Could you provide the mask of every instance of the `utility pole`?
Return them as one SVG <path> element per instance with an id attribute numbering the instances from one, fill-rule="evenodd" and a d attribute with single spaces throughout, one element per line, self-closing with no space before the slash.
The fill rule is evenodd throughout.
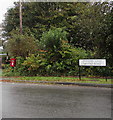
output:
<path id="1" fill-rule="evenodd" d="M 19 11 L 20 23 L 20 34 L 22 34 L 22 7 L 21 0 L 19 0 Z"/>

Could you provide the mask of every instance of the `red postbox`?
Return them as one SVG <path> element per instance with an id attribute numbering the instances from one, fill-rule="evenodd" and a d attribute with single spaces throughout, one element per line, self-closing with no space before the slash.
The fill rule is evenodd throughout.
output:
<path id="1" fill-rule="evenodd" d="M 11 67 L 15 67 L 16 63 L 16 59 L 15 58 L 11 58 L 10 61 L 10 65 Z"/>

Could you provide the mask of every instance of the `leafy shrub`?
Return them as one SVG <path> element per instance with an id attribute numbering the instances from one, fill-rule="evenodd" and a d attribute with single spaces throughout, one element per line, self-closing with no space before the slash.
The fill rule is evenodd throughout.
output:
<path id="1" fill-rule="evenodd" d="M 21 64 L 24 62 L 24 58 L 22 57 L 16 57 L 16 66 L 14 68 L 9 65 L 11 64 L 4 64 L 4 68 L 5 68 L 3 71 L 3 75 L 6 76 L 21 76 L 28 75 L 26 69 L 26 67 Z"/>
<path id="2" fill-rule="evenodd" d="M 62 43 L 62 41 L 67 41 L 67 32 L 65 31 L 61 28 L 53 28 L 48 31 L 42 34 L 42 36 L 39 43 L 40 48 L 48 51 L 54 51 L 54 52 L 61 49 Z"/>
<path id="3" fill-rule="evenodd" d="M 22 66 L 23 64 L 27 69 L 28 70 L 30 75 L 33 75 L 42 74 L 40 73 L 44 74 L 45 72 L 44 73 L 44 68 L 46 64 L 46 59 L 45 59 L 41 56 L 38 54 L 37 56 L 33 54 L 30 55 L 30 56 L 26 58 L 27 59 L 23 62 Z"/>
<path id="4" fill-rule="evenodd" d="M 27 34 L 24 34 L 20 35 L 18 28 L 17 30 L 13 30 L 10 34 L 11 34 L 11 36 L 8 41 L 5 45 L 6 50 L 6 52 L 7 50 L 10 55 L 11 56 L 15 56 L 15 57 L 19 56 L 24 57 L 28 56 L 30 53 L 34 53 L 35 52 L 37 48 L 36 43 L 36 41 L 34 37 Z"/>

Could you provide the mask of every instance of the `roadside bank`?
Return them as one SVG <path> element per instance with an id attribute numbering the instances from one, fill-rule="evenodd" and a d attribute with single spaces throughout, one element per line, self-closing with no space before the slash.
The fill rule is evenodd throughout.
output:
<path id="1" fill-rule="evenodd" d="M 29 80 L 22 80 L 16 79 L 18 80 L 14 79 L 10 78 L 11 79 L 7 78 L 2 78 L 0 81 L 1 82 L 12 82 L 16 83 L 14 82 L 23 83 L 28 83 L 41 84 L 50 84 L 63 85 L 73 85 L 77 86 L 75 85 L 80 86 L 85 86 L 89 87 L 87 86 L 92 87 L 102 87 L 109 88 L 113 88 L 113 85 L 111 84 L 103 84 L 91 83 L 87 83 L 73 82 L 68 82 L 54 81 L 43 81 Z"/>

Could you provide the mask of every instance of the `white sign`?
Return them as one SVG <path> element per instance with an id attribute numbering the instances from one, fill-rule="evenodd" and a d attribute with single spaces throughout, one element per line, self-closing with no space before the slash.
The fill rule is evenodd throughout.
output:
<path id="1" fill-rule="evenodd" d="M 4 53 L 5 54 L 0 54 L 1 55 L 8 55 Z"/>
<path id="2" fill-rule="evenodd" d="M 106 66 L 106 59 L 79 59 L 79 66 Z"/>

